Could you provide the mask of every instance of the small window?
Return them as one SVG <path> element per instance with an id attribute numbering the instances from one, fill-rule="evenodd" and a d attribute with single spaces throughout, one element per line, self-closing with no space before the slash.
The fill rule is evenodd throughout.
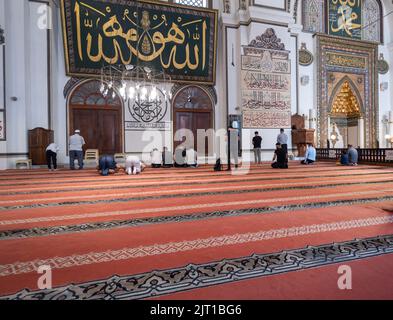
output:
<path id="1" fill-rule="evenodd" d="M 173 0 L 173 2 L 178 4 L 192 6 L 197 7 L 201 7 L 208 8 L 209 6 L 209 0 Z"/>

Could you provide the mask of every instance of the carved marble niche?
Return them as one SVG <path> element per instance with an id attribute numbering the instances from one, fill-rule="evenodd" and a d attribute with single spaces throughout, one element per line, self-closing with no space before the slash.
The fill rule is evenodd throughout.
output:
<path id="1" fill-rule="evenodd" d="M 329 127 L 330 115 L 334 98 L 344 82 L 346 81 L 350 84 L 352 92 L 356 95 L 361 106 L 361 115 L 364 119 L 364 126 L 365 148 L 373 148 L 377 146 L 378 128 L 378 91 L 377 57 L 378 43 L 373 44 L 357 41 L 322 35 L 317 35 L 318 69 L 318 92 L 317 97 L 318 103 L 317 126 L 317 138 L 319 147 L 327 147 L 327 141 L 329 138 Z"/>

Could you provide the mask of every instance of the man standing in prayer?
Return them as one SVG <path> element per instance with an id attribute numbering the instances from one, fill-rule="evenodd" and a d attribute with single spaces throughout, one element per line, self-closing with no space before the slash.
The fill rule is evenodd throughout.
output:
<path id="1" fill-rule="evenodd" d="M 314 147 L 312 143 L 309 143 L 306 151 L 305 158 L 301 163 L 306 165 L 315 163 L 316 159 L 316 150 Z"/>
<path id="2" fill-rule="evenodd" d="M 288 165 L 287 154 L 279 143 L 276 144 L 276 149 L 274 153 L 273 162 L 271 166 L 276 169 L 278 168 L 283 169 L 288 169 Z"/>
<path id="3" fill-rule="evenodd" d="M 255 135 L 252 141 L 253 147 L 254 147 L 253 152 L 254 150 L 255 163 L 260 164 L 261 164 L 261 148 L 262 138 L 263 137 L 259 136 L 259 132 L 255 132 Z"/>
<path id="4" fill-rule="evenodd" d="M 70 136 L 69 139 L 69 150 L 70 164 L 70 168 L 71 170 L 75 170 L 75 169 L 74 161 L 77 157 L 78 161 L 79 170 L 83 170 L 83 150 L 82 148 L 84 144 L 85 146 L 85 141 L 83 137 L 80 134 L 80 130 L 76 128 L 74 135 Z"/>
<path id="5" fill-rule="evenodd" d="M 110 173 L 115 173 L 115 172 L 117 168 L 114 156 L 110 155 L 101 155 L 99 159 L 99 164 L 98 169 L 101 174 L 101 175 L 106 176 Z"/>
<path id="6" fill-rule="evenodd" d="M 355 166 L 358 164 L 358 152 L 352 145 L 348 145 L 348 149 L 349 163 L 350 165 Z"/>
<path id="7" fill-rule="evenodd" d="M 284 129 L 280 129 L 280 133 L 277 137 L 277 143 L 278 143 L 281 145 L 282 151 L 283 149 L 286 154 L 288 151 L 287 142 L 288 144 L 288 136 L 285 134 Z"/>
<path id="8" fill-rule="evenodd" d="M 50 143 L 46 149 L 46 158 L 49 171 L 57 170 L 57 153 L 59 150 L 59 149 L 56 143 Z M 53 164 L 53 170 L 52 167 L 52 162 Z"/>

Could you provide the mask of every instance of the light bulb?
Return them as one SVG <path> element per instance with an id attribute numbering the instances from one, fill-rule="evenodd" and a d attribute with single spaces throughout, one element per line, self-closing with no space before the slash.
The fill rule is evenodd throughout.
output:
<path id="1" fill-rule="evenodd" d="M 141 93 L 140 97 L 142 101 L 146 100 L 147 91 L 146 87 L 144 87 L 141 89 Z"/>
<path id="2" fill-rule="evenodd" d="M 128 93 L 130 98 L 133 99 L 134 99 L 135 95 L 135 89 L 132 85 L 129 89 L 129 92 Z"/>
<path id="3" fill-rule="evenodd" d="M 155 100 L 157 97 L 157 90 L 154 86 L 150 94 L 150 100 Z"/>

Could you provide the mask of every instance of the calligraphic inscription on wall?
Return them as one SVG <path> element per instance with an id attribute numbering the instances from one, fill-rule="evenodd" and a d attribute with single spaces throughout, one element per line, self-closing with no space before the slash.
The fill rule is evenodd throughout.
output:
<path id="1" fill-rule="evenodd" d="M 126 130 L 154 130 L 162 130 L 169 129 L 169 125 L 164 120 L 167 113 L 169 107 L 169 103 L 164 94 L 160 89 L 156 88 L 157 95 L 157 99 L 152 99 L 140 100 L 135 98 L 133 99 L 129 99 L 127 103 L 129 115 L 132 117 L 132 121 L 126 121 Z M 150 91 L 152 90 L 151 85 L 144 86 Z"/>
<path id="2" fill-rule="evenodd" d="M 274 49 L 266 49 L 256 46 L 251 51 L 249 47 L 243 49 L 246 55 L 242 56 L 242 69 L 241 76 L 242 98 L 243 128 L 286 128 L 290 127 L 291 121 L 291 88 L 290 61 L 286 52 L 280 41 L 275 35 L 273 29 L 269 29 L 262 37 L 265 42 L 269 43 L 269 47 Z M 276 46 L 271 46 L 272 41 L 266 41 L 268 37 L 277 42 Z"/>
<path id="3" fill-rule="evenodd" d="M 336 52 L 327 52 L 326 55 L 326 64 L 332 66 L 348 67 L 364 69 L 366 68 L 367 64 L 366 58 L 357 56 L 344 54 L 340 54 Z"/>
<path id="4" fill-rule="evenodd" d="M 120 66 L 135 65 L 147 66 L 158 71 L 162 70 L 171 77 L 173 81 L 215 83 L 217 28 L 217 10 L 190 8 L 182 6 L 176 6 L 155 2 L 115 0 L 62 0 L 62 18 L 66 59 L 67 75 L 76 76 L 100 76 L 103 66 L 112 65 Z"/>
<path id="5" fill-rule="evenodd" d="M 362 0 L 328 0 L 328 34 L 333 35 L 351 38 L 360 40 L 362 37 L 362 15 L 361 11 L 362 5 Z"/>

